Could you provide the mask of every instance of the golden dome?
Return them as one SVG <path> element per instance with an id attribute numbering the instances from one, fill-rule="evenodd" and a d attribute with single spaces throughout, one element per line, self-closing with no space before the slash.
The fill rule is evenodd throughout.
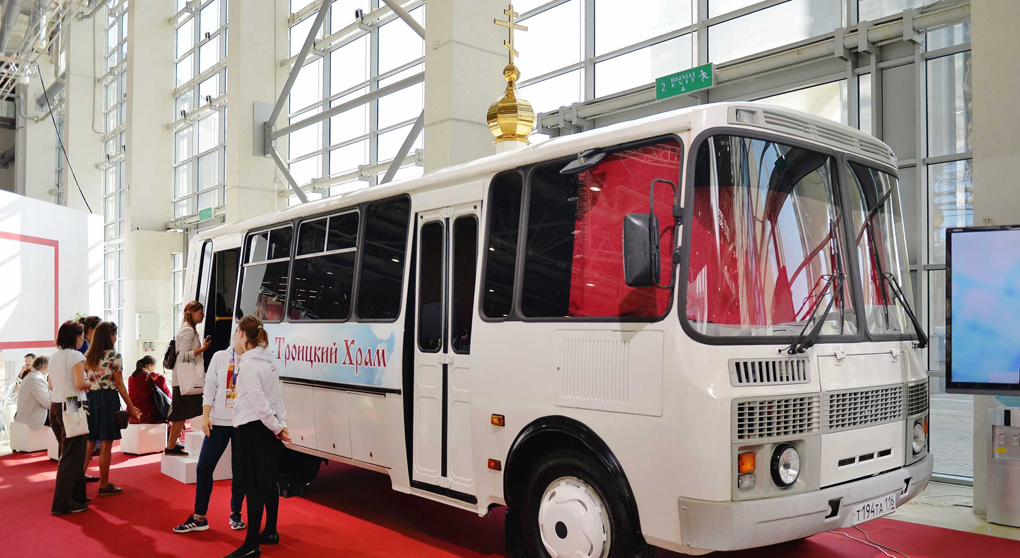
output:
<path id="1" fill-rule="evenodd" d="M 516 83 L 520 76 L 519 69 L 511 62 L 503 69 L 503 77 L 508 82 L 503 97 L 492 103 L 487 112 L 487 122 L 491 131 L 496 138 L 493 143 L 515 141 L 529 143 L 528 137 L 534 129 L 535 115 L 532 106 L 524 99 L 518 97 Z"/>

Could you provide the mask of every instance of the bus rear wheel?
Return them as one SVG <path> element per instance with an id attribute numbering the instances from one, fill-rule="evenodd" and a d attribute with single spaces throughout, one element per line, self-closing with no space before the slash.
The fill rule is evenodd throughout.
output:
<path id="1" fill-rule="evenodd" d="M 602 558 L 627 558 L 646 555 L 645 547 L 637 534 L 633 518 L 629 517 L 621 495 L 615 482 L 598 462 L 588 455 L 574 451 L 558 451 L 547 456 L 538 463 L 521 501 L 520 516 L 524 547 L 528 557 L 555 558 L 567 557 Z"/>

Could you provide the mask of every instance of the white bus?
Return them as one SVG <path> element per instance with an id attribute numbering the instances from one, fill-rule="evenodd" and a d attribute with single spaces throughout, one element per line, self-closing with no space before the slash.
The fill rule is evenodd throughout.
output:
<path id="1" fill-rule="evenodd" d="M 227 347 L 233 317 L 252 312 L 265 320 L 286 400 L 293 451 L 385 473 L 395 489 L 484 515 L 506 505 L 508 547 L 529 556 L 629 557 L 662 548 L 693 554 L 774 544 L 860 523 L 889 513 L 924 489 L 934 460 L 928 453 L 928 386 L 920 351 L 927 341 L 909 305 L 912 297 L 895 156 L 884 143 L 849 127 L 781 108 L 748 102 L 695 107 L 566 137 L 435 172 L 422 178 L 370 188 L 202 232 L 190 246 L 185 296 L 205 303 L 215 349 Z"/>

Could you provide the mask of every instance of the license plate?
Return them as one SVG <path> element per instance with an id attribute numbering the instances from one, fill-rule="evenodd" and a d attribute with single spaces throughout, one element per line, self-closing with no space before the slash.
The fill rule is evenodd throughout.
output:
<path id="1" fill-rule="evenodd" d="M 871 501 L 859 504 L 854 507 L 852 515 L 852 524 L 856 525 L 893 513 L 896 509 L 896 501 L 895 492 L 875 499 Z"/>

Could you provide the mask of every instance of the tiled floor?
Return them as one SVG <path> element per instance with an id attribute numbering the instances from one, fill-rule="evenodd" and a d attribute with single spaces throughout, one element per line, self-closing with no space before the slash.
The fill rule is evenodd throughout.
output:
<path id="1" fill-rule="evenodd" d="M 972 509 L 973 489 L 969 487 L 936 483 L 931 483 L 919 497 L 903 506 L 890 517 L 903 521 L 1006 538 L 1020 541 L 1020 528 L 1008 527 L 988 523 L 974 514 Z"/>

